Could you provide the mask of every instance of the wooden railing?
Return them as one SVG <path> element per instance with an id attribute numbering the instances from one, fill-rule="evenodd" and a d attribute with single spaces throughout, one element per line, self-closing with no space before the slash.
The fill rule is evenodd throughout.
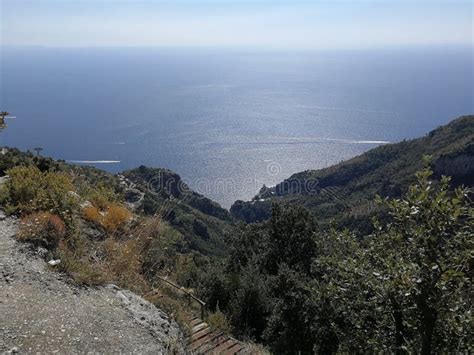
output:
<path id="1" fill-rule="evenodd" d="M 192 293 L 188 291 L 183 287 L 178 285 L 164 277 L 157 275 L 156 277 L 163 281 L 169 285 L 177 289 L 188 297 L 188 301 L 190 304 L 192 299 L 200 305 L 201 315 L 201 319 L 204 319 L 205 309 L 206 303 L 193 295 Z"/>

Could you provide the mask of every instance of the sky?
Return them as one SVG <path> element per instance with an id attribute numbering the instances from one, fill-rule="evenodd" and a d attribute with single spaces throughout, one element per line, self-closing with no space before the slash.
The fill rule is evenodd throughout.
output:
<path id="1" fill-rule="evenodd" d="M 473 1 L 469 0 L 173 0 L 0 0 L 1 44 L 5 46 L 29 45 L 63 47 L 126 47 L 130 46 L 217 47 L 294 48 L 304 49 L 340 49 L 435 45 L 473 45 Z"/>

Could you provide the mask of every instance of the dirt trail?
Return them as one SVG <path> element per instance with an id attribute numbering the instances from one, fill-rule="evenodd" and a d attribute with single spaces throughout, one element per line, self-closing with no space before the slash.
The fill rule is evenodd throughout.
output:
<path id="1" fill-rule="evenodd" d="M 96 288 L 81 288 L 70 284 L 65 276 L 49 270 L 46 262 L 26 244 L 17 242 L 14 237 L 19 226 L 16 220 L 0 215 L 0 352 L 39 353 L 54 353 L 67 354 L 92 352 L 97 353 L 137 353 L 168 354 L 173 350 L 184 354 L 183 337 L 176 323 L 168 319 L 167 315 L 145 300 L 130 292 L 112 285 Z"/>

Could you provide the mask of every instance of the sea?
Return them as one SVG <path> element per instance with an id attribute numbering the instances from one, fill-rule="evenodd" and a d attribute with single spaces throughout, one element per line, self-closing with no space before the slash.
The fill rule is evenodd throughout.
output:
<path id="1" fill-rule="evenodd" d="M 7 126 L 0 134 L 0 145 L 17 147 L 26 150 L 43 147 L 42 155 L 93 166 L 115 173 L 142 165 L 172 169 L 192 188 L 228 209 L 234 201 L 251 199 L 263 185 L 272 186 L 299 171 L 323 168 L 355 156 L 380 145 L 421 136 L 459 116 L 474 113 L 474 57 L 472 47 L 433 47 L 372 49 L 368 50 L 294 51 L 251 49 L 195 48 L 81 48 L 3 47 L 0 54 L 0 110 L 10 111 L 15 118 L 7 119 Z"/>

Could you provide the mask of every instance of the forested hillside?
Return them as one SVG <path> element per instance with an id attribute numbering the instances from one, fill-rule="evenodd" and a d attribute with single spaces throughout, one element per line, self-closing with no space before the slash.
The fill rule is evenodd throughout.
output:
<path id="1" fill-rule="evenodd" d="M 193 277 L 196 287 L 212 309 L 223 311 L 237 335 L 262 342 L 277 354 L 390 353 L 410 354 L 463 353 L 472 350 L 472 270 L 474 243 L 474 209 L 467 189 L 452 189 L 449 178 L 444 177 L 439 181 L 432 180 L 432 170 L 426 168 L 416 174 L 416 181 L 400 199 L 378 199 L 375 203 L 387 211 L 383 222 L 376 215 L 373 232 L 362 237 L 348 230 L 322 230 L 307 209 L 298 205 L 273 204 L 271 219 L 259 224 L 244 225 L 229 238 L 231 249 L 228 257 L 209 266 Z"/>
<path id="2" fill-rule="evenodd" d="M 234 217 L 214 202 L 192 191 L 177 174 L 168 170 L 142 167 L 115 175 L 93 168 L 77 166 L 12 149 L 0 155 L 0 204 L 5 213 L 19 218 L 16 239 L 29 244 L 47 260 L 59 260 L 54 269 L 68 275 L 75 284 L 91 286 L 113 283 L 142 295 L 181 322 L 195 310 L 181 295 L 169 291 L 162 279 L 166 277 L 206 302 L 207 321 L 214 331 L 233 334 L 241 339 L 260 343 L 277 354 L 312 353 L 423 353 L 468 352 L 472 347 L 472 282 L 474 213 L 472 200 L 474 128 L 474 116 L 465 116 L 433 131 L 423 138 L 380 147 L 331 168 L 297 174 L 273 188 L 264 188 L 252 202 L 235 204 L 232 209 L 234 216 L 256 223 L 234 223 Z"/>
<path id="3" fill-rule="evenodd" d="M 452 183 L 456 186 L 462 184 L 472 186 L 474 179 L 474 116 L 463 116 L 431 132 L 424 137 L 378 147 L 354 158 L 331 167 L 319 170 L 310 170 L 298 173 L 272 188 L 263 188 L 253 200 L 248 202 L 238 201 L 231 208 L 232 215 L 248 223 L 262 221 L 270 218 L 272 202 L 282 202 L 305 206 L 322 226 L 335 225 L 341 227 L 349 227 L 364 233 L 371 231 L 371 217 L 382 211 L 372 202 L 377 194 L 383 197 L 399 197 L 408 190 L 408 186 L 415 181 L 415 172 L 421 169 L 423 155 L 433 156 L 432 166 L 436 181 L 444 174 L 452 177 Z"/>

